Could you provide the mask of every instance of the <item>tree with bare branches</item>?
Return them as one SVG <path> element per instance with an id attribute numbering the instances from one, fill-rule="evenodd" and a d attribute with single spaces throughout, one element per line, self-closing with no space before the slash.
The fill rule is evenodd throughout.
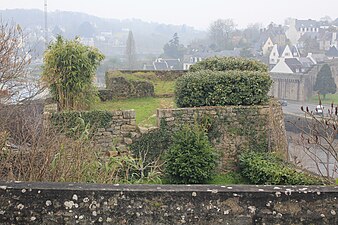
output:
<path id="1" fill-rule="evenodd" d="M 300 132 L 300 136 L 294 141 L 297 145 L 302 147 L 303 151 L 309 160 L 311 160 L 315 166 L 317 172 L 326 177 L 331 178 L 337 177 L 338 171 L 338 106 L 334 106 L 333 102 L 325 115 L 317 115 L 314 111 L 310 111 L 308 107 L 301 107 L 301 109 L 304 113 L 304 119 L 292 123 Z"/>
<path id="2" fill-rule="evenodd" d="M 25 45 L 25 36 L 23 31 L 19 25 L 15 24 L 5 23 L 0 18 L 0 104 L 6 104 L 13 101 L 20 102 L 32 97 L 38 92 L 37 83 L 33 82 L 33 78 L 29 72 L 28 67 L 31 62 L 30 50 L 27 49 Z"/>

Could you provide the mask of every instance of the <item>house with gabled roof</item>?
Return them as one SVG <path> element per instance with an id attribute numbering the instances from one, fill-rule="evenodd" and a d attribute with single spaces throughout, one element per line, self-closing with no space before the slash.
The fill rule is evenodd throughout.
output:
<path id="1" fill-rule="evenodd" d="M 338 39 L 337 32 L 328 32 L 328 31 L 319 36 L 318 40 L 319 44 L 319 49 L 321 50 L 325 50 L 325 51 L 329 50 L 331 46 L 333 46 L 338 47 Z"/>
<path id="2" fill-rule="evenodd" d="M 309 19 L 307 20 L 303 20 L 291 19 L 287 31 L 286 29 L 286 34 L 287 38 L 291 41 L 292 44 L 297 44 L 300 38 L 306 33 L 319 33 L 321 28 L 321 23 L 317 21 Z"/>
<path id="3" fill-rule="evenodd" d="M 329 60 L 336 59 L 338 58 L 338 51 L 336 47 L 335 46 L 331 46 L 330 48 L 325 54 Z"/>
<path id="4" fill-rule="evenodd" d="M 299 58 L 300 56 L 300 54 L 298 49 L 296 46 L 292 46 L 290 49 L 289 45 L 283 46 L 279 46 L 276 44 L 271 51 L 269 58 L 269 64 L 271 65 L 275 65 L 279 62 L 282 57 L 283 59 L 290 58 Z"/>

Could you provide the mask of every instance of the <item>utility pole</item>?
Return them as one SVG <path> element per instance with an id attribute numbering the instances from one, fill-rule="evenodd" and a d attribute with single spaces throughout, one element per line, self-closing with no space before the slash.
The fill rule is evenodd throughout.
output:
<path id="1" fill-rule="evenodd" d="M 47 21 L 48 17 L 47 4 L 47 0 L 44 0 L 44 29 L 45 43 L 45 47 L 47 50 L 49 42 L 48 39 L 48 19 Z"/>

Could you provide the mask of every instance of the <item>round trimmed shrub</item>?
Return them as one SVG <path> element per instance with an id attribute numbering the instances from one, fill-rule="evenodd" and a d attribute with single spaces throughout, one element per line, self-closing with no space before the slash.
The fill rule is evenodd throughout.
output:
<path id="1" fill-rule="evenodd" d="M 185 126 L 174 134 L 172 146 L 166 154 L 165 174 L 171 183 L 182 184 L 200 184 L 205 183 L 211 179 L 214 173 L 214 170 L 216 166 L 216 154 L 205 133 L 202 129 L 196 126 L 194 127 Z"/>
<path id="2" fill-rule="evenodd" d="M 249 71 L 253 71 L 268 72 L 268 66 L 265 64 L 256 60 L 234 57 L 212 57 L 195 64 L 190 67 L 190 72 L 194 72 L 202 70 L 223 71 L 232 70 Z"/>
<path id="3" fill-rule="evenodd" d="M 220 71 L 202 70 L 195 72 L 190 72 L 183 76 L 177 79 L 175 90 L 176 103 L 178 107 L 190 107 L 213 106 L 238 105 L 248 105 L 263 104 L 267 102 L 269 98 L 267 94 L 270 88 L 272 81 L 268 73 L 269 72 L 251 71 L 238 71 L 240 70 Z"/>

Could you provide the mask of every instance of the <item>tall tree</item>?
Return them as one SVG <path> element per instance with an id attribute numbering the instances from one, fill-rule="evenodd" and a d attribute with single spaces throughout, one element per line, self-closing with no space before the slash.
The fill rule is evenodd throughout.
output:
<path id="1" fill-rule="evenodd" d="M 329 65 L 328 64 L 324 64 L 320 70 L 317 75 L 316 82 L 314 86 L 314 91 L 318 91 L 319 94 L 323 95 L 324 100 L 326 95 L 327 94 L 331 93 L 332 94 L 336 93 L 337 87 L 334 79 Z"/>
<path id="2" fill-rule="evenodd" d="M 136 63 L 136 50 L 135 43 L 132 31 L 130 29 L 128 36 L 126 44 L 126 51 L 125 51 L 127 62 L 127 69 L 135 69 Z"/>
<path id="3" fill-rule="evenodd" d="M 97 91 L 93 83 L 93 81 L 97 67 L 104 58 L 104 55 L 99 52 L 96 48 L 86 46 L 80 43 L 79 39 L 71 40 L 64 40 L 61 36 L 57 36 L 57 41 L 49 46 L 44 55 L 44 64 L 42 78 L 49 87 L 54 98 L 57 102 L 61 110 L 71 110 L 86 109 L 97 95 Z"/>
<path id="4" fill-rule="evenodd" d="M 209 29 L 209 36 L 214 45 L 216 49 L 214 50 L 223 50 L 229 47 L 231 34 L 235 29 L 236 25 L 232 19 L 219 19 L 210 24 Z"/>
<path id="5" fill-rule="evenodd" d="M 165 45 L 163 49 L 164 51 L 164 57 L 172 58 L 177 59 L 182 59 L 184 55 L 185 51 L 185 47 L 179 42 L 179 37 L 177 33 L 174 33 L 173 38 L 166 44 Z"/>

